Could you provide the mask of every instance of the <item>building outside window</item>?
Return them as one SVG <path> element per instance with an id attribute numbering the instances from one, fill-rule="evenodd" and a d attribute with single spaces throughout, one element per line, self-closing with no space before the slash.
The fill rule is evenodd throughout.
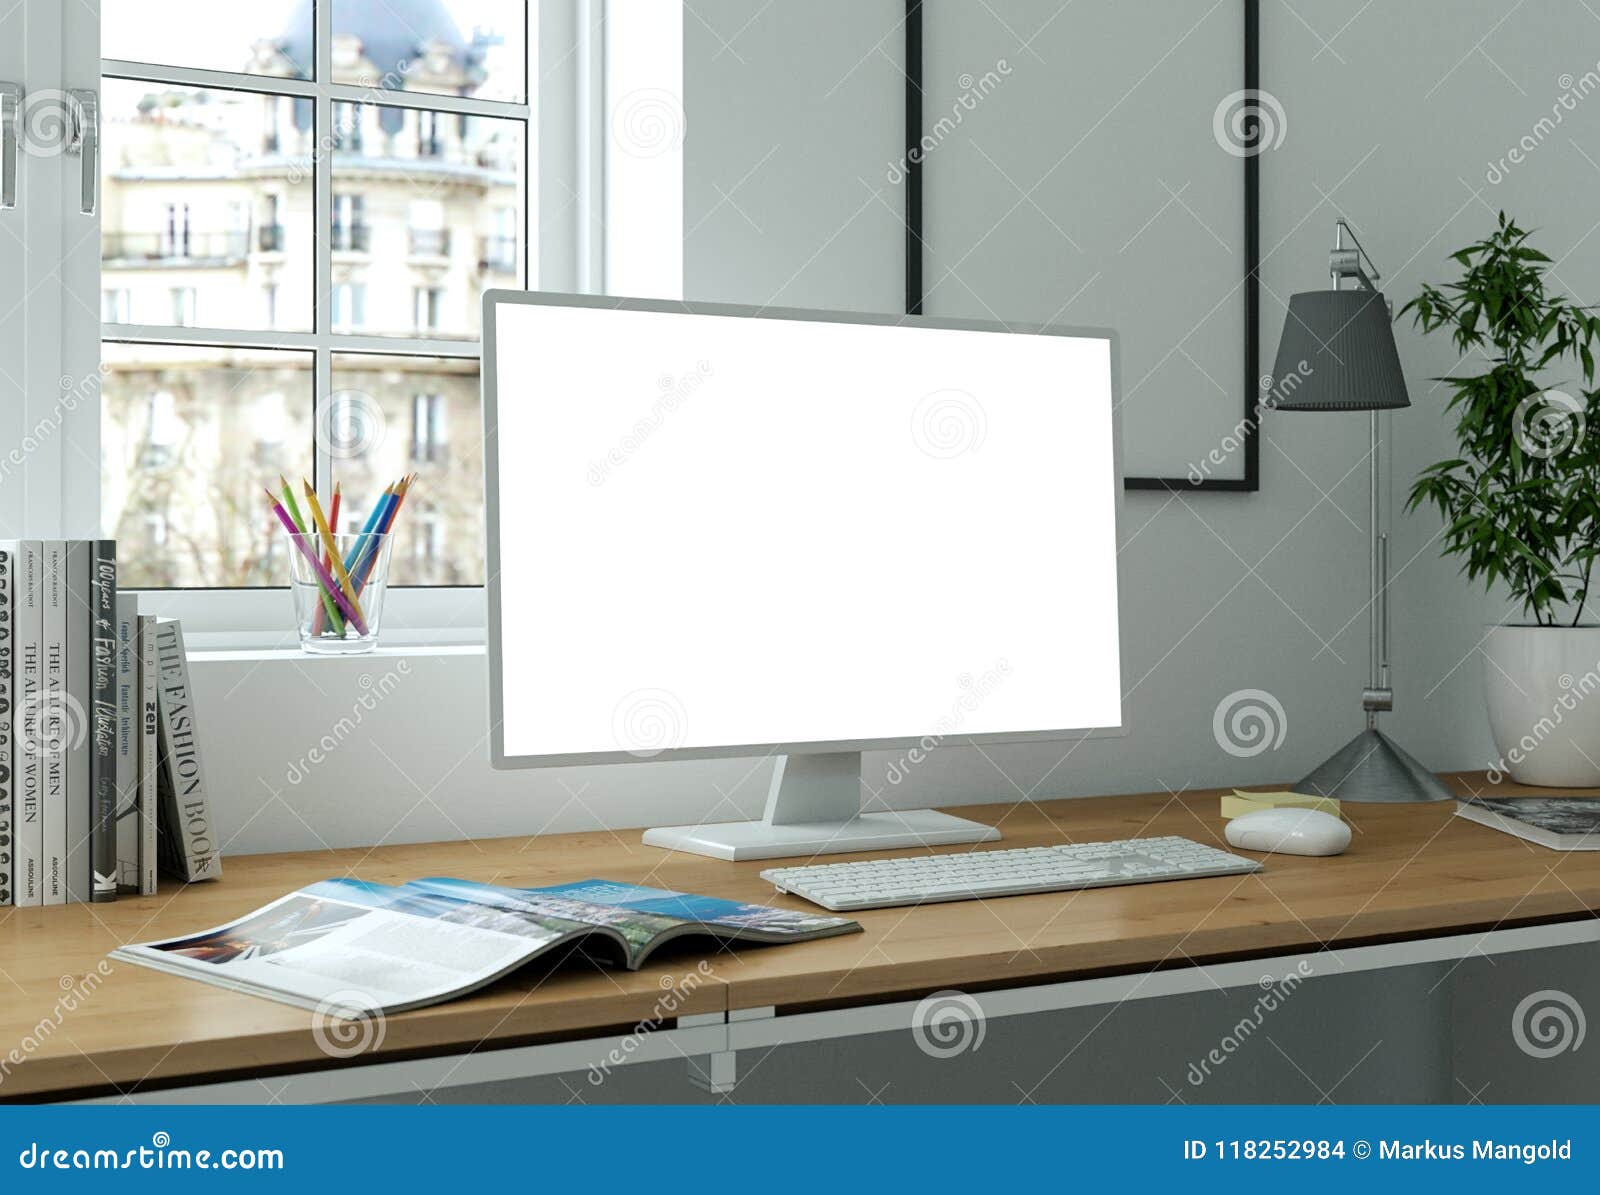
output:
<path id="1" fill-rule="evenodd" d="M 532 25 L 527 0 L 262 0 L 220 7 L 197 0 L 167 0 L 167 19 L 152 22 L 145 0 L 102 0 L 101 260 L 98 294 L 103 321 L 99 499 L 105 533 L 156 548 L 129 555 L 124 579 L 131 587 L 281 587 L 285 580 L 260 486 L 278 475 L 310 479 L 327 500 L 340 484 L 346 521 L 373 508 L 385 485 L 412 470 L 420 475 L 406 507 L 429 538 L 395 556 L 398 587 L 482 585 L 482 434 L 477 360 L 483 290 L 535 286 L 535 211 Z M 594 77 L 606 79 L 605 104 L 588 113 L 552 87 L 552 111 L 579 123 L 579 140 L 607 164 L 591 185 L 605 187 L 620 167 L 609 147 L 611 90 L 659 86 L 641 64 L 681 69 L 681 43 L 660 33 L 672 0 L 617 4 L 618 31 L 589 50 Z M 630 211 L 677 213 L 682 175 L 645 194 L 633 181 L 626 210 L 596 194 L 550 214 L 550 235 L 604 246 L 602 263 L 588 266 L 551 242 L 555 289 L 605 288 L 617 261 L 639 258 L 638 236 L 611 253 L 612 229 Z M 579 180 L 568 145 L 547 146 L 562 183 Z M 607 67 L 625 25 L 640 50 Z M 663 244 L 681 250 L 682 228 L 664 220 Z M 671 293 L 673 280 L 631 293 Z M 352 403 L 355 417 L 327 414 Z"/>

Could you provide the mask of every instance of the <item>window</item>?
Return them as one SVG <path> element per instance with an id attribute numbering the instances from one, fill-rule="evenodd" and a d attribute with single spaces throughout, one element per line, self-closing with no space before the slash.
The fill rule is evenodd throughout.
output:
<path id="1" fill-rule="evenodd" d="M 171 323 L 177 327 L 194 327 L 196 323 L 196 309 L 197 297 L 195 287 L 174 287 L 170 289 L 171 303 Z"/>
<path id="2" fill-rule="evenodd" d="M 179 204 L 167 203 L 166 208 L 166 217 L 161 250 L 162 256 L 169 258 L 184 258 L 190 255 L 190 208 L 188 204 Z"/>
<path id="3" fill-rule="evenodd" d="M 445 397 L 440 394 L 425 394 L 416 396 L 413 402 L 412 419 L 412 439 L 411 458 L 414 463 L 444 463 L 447 441 Z"/>
<path id="4" fill-rule="evenodd" d="M 424 111 L 416 113 L 417 140 L 417 154 L 419 158 L 438 158 L 444 156 L 445 140 L 444 119 L 442 114 L 430 111 Z"/>
<path id="5" fill-rule="evenodd" d="M 526 0 L 435 0 L 374 5 L 350 0 L 217 7 L 212 0 L 166 0 L 158 22 L 145 2 L 103 0 L 102 311 L 108 325 L 101 409 L 101 501 L 105 530 L 144 548 L 124 556 L 124 578 L 133 586 L 229 588 L 284 585 L 284 557 L 259 489 L 278 475 L 309 478 L 326 500 L 338 482 L 349 512 L 371 510 L 388 481 L 418 471 L 400 534 L 416 536 L 396 557 L 394 582 L 403 585 L 479 585 L 483 581 L 481 428 L 477 411 L 479 295 L 487 286 L 525 286 L 532 112 L 527 91 L 529 31 Z M 449 431 L 465 449 L 449 459 Z"/>
<path id="6" fill-rule="evenodd" d="M 415 290 L 415 326 L 419 333 L 426 332 L 436 332 L 439 328 L 440 313 L 443 305 L 443 291 L 437 287 L 420 287 Z"/>
<path id="7" fill-rule="evenodd" d="M 490 227 L 480 247 L 480 269 L 487 274 L 512 274 L 516 273 L 519 250 L 516 209 L 503 207 L 494 211 Z"/>
<path id="8" fill-rule="evenodd" d="M 283 196 L 281 192 L 270 191 L 265 194 L 259 230 L 257 250 L 263 254 L 276 254 L 282 252 L 284 239 L 284 231 L 281 219 L 283 204 Z M 275 321 L 269 321 L 268 327 L 275 326 Z"/>
<path id="9" fill-rule="evenodd" d="M 335 194 L 332 230 L 332 248 L 349 252 L 367 252 L 370 240 L 364 217 L 364 196 L 347 192 Z"/>
<path id="10" fill-rule="evenodd" d="M 339 148 L 359 153 L 363 147 L 363 107 L 359 104 L 342 102 L 333 104 L 334 136 L 334 144 Z"/>
<path id="11" fill-rule="evenodd" d="M 360 282 L 344 282 L 335 284 L 332 293 L 332 324 L 335 331 L 346 332 L 356 331 L 364 325 L 366 287 Z"/>
<path id="12" fill-rule="evenodd" d="M 124 288 L 110 288 L 102 291 L 102 323 L 126 323 L 131 322 L 130 292 Z"/>
<path id="13" fill-rule="evenodd" d="M 436 199 L 414 200 L 409 207 L 409 229 L 410 251 L 414 257 L 446 257 L 449 252 L 449 235 L 444 204 Z"/>

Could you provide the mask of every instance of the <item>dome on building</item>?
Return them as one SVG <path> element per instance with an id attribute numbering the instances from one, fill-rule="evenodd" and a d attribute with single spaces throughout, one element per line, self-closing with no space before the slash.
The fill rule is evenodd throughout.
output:
<path id="1" fill-rule="evenodd" d="M 380 77 L 404 73 L 405 66 L 418 58 L 424 45 L 437 44 L 450 50 L 463 69 L 469 70 L 477 64 L 482 48 L 462 34 L 444 0 L 338 0 L 333 9 L 335 36 L 355 36 L 362 45 L 363 55 L 375 68 Z M 314 26 L 315 0 L 299 0 L 278 46 L 302 77 L 311 78 L 315 72 L 311 33 Z"/>

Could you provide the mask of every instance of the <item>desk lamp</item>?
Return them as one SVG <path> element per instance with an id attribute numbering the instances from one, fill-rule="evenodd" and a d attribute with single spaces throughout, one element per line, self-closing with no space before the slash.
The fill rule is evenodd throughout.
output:
<path id="1" fill-rule="evenodd" d="M 1380 274 L 1343 219 L 1339 219 L 1329 263 L 1333 289 L 1292 295 L 1272 377 L 1283 391 L 1271 405 L 1279 411 L 1368 412 L 1370 434 L 1369 683 L 1361 697 L 1367 725 L 1358 735 L 1298 783 L 1298 791 L 1355 802 L 1411 803 L 1454 799 L 1454 794 L 1426 768 L 1378 728 L 1378 715 L 1393 709 L 1388 652 L 1388 540 L 1381 517 L 1379 412 L 1410 406 L 1392 328 L 1389 305 L 1375 284 Z M 1282 385 L 1292 375 L 1298 379 L 1292 388 Z"/>

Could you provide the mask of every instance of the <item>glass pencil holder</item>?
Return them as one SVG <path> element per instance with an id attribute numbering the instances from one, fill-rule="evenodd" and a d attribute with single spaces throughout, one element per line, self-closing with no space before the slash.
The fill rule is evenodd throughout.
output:
<path id="1" fill-rule="evenodd" d="M 392 534 L 347 533 L 331 537 L 338 556 L 337 562 L 328 553 L 324 539 L 316 535 L 291 535 L 290 567 L 293 608 L 302 651 L 317 654 L 358 654 L 376 649 L 385 597 L 388 585 Z"/>

